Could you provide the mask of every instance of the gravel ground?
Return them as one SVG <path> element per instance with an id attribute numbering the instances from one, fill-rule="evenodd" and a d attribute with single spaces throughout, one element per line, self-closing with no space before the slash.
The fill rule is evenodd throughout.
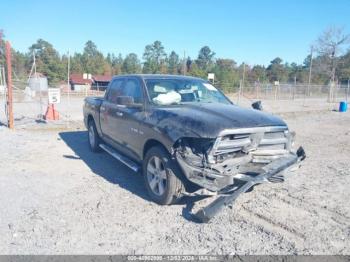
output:
<path id="1" fill-rule="evenodd" d="M 282 184 L 264 184 L 239 197 L 232 208 L 226 208 L 208 224 L 198 224 L 190 220 L 189 212 L 195 200 L 195 207 L 209 201 L 187 198 L 177 205 L 169 206 L 158 206 L 150 201 L 142 182 L 142 178 L 105 153 L 96 154 L 89 152 L 86 131 L 82 126 L 39 128 L 28 127 L 12 131 L 0 126 L 1 157 L 0 162 L 0 254 L 194 254 L 350 254 L 350 118 L 350 114 L 327 111 L 315 112 L 287 113 L 283 115 L 292 130 L 297 131 L 297 143 L 303 145 L 308 156 L 300 170 L 293 174 Z"/>

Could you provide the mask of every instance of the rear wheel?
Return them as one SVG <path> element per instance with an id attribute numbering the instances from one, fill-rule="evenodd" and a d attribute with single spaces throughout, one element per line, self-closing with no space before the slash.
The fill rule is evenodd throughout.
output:
<path id="1" fill-rule="evenodd" d="M 89 144 L 91 151 L 95 152 L 99 152 L 101 150 L 99 146 L 100 142 L 100 139 L 98 134 L 97 131 L 95 124 L 93 120 L 90 120 L 88 124 L 88 134 Z"/>
<path id="2" fill-rule="evenodd" d="M 167 205 L 175 203 L 179 199 L 180 199 L 184 190 L 183 182 L 179 179 L 180 175 L 180 171 L 175 162 L 171 158 L 168 152 L 161 147 L 157 146 L 150 149 L 146 154 L 145 158 L 143 162 L 143 174 L 146 187 L 150 196 L 153 201 L 159 204 L 163 205 Z"/>

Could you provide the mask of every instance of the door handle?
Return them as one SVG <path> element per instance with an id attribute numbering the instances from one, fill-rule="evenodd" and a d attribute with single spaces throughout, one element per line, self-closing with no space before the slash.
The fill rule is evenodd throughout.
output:
<path id="1" fill-rule="evenodd" d="M 122 115 L 123 117 L 123 113 L 121 112 L 116 112 L 116 115 L 121 117 Z"/>

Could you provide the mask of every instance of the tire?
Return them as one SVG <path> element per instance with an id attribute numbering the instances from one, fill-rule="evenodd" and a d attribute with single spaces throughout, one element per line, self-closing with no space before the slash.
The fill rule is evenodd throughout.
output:
<path id="1" fill-rule="evenodd" d="M 143 174 L 145 185 L 150 196 L 153 201 L 161 205 L 168 205 L 176 203 L 182 196 L 182 195 L 185 190 L 184 186 L 181 180 L 180 181 L 181 174 L 176 162 L 174 162 L 168 152 L 163 148 L 159 146 L 155 146 L 148 150 L 145 156 L 143 163 Z"/>
<path id="2" fill-rule="evenodd" d="M 93 152 L 100 152 L 101 150 L 101 148 L 99 146 L 101 140 L 98 134 L 95 123 L 93 120 L 90 120 L 88 123 L 88 137 L 90 149 Z"/>

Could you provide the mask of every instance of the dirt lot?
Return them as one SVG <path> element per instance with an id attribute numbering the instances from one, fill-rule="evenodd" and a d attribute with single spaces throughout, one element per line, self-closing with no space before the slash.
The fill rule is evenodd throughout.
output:
<path id="1" fill-rule="evenodd" d="M 97 154 L 91 153 L 88 148 L 86 131 L 83 127 L 70 125 L 70 130 L 61 125 L 53 128 L 35 128 L 31 126 L 13 131 L 0 126 L 1 157 L 0 162 L 0 250 L 1 254 L 139 254 L 344 254 L 350 254 L 350 113 L 341 113 L 329 111 L 314 112 L 284 113 L 284 117 L 292 130 L 297 131 L 297 143 L 303 145 L 308 156 L 301 169 L 282 184 L 266 184 L 255 188 L 253 192 L 242 195 L 236 202 L 232 209 L 226 208 L 208 224 L 198 224 L 190 220 L 189 211 L 195 199 L 187 198 L 175 206 L 159 206 L 150 202 L 142 183 L 142 178 L 105 153 Z"/>

